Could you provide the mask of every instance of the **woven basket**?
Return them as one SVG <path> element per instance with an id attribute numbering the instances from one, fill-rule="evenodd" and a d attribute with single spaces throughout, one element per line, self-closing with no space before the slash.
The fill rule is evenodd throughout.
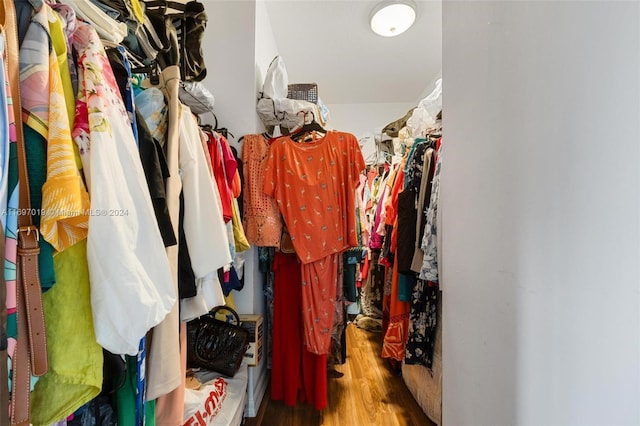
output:
<path id="1" fill-rule="evenodd" d="M 302 100 L 317 104 L 318 100 L 318 93 L 317 84 L 313 83 L 305 83 L 303 84 L 289 84 L 287 98 L 292 99 L 298 100 Z"/>

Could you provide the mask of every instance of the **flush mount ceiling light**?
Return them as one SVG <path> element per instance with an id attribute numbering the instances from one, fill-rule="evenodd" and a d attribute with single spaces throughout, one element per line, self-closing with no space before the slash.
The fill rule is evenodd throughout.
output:
<path id="1" fill-rule="evenodd" d="M 373 10 L 370 17 L 370 25 L 372 30 L 379 35 L 387 37 L 392 37 L 401 34 L 410 28 L 414 23 L 416 16 L 416 6 L 414 2 L 410 0 L 398 0 L 396 1 L 385 1 L 377 5 Z"/>

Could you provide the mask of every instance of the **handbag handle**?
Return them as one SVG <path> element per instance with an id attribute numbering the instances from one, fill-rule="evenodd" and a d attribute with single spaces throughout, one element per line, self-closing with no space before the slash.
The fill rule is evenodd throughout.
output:
<path id="1" fill-rule="evenodd" d="M 29 185 L 24 140 L 20 91 L 19 50 L 16 15 L 13 0 L 2 0 L 2 9 L 0 13 L 0 28 L 5 32 L 6 68 L 13 105 L 16 135 L 19 183 L 19 210 L 27 214 L 19 214 L 17 218 L 18 226 L 17 245 L 16 314 L 17 332 L 19 336 L 12 362 L 13 375 L 11 419 L 11 425 L 30 425 L 30 375 L 43 376 L 48 370 L 48 359 L 44 319 L 41 296 L 41 289 L 37 266 L 39 249 L 39 230 L 33 223 L 31 215 Z"/>
<path id="2" fill-rule="evenodd" d="M 222 305 L 213 308 L 206 316 L 210 316 L 215 317 L 215 316 L 219 311 L 226 310 L 233 314 L 234 317 L 236 322 L 236 325 L 240 325 L 241 321 L 240 320 L 239 315 L 235 310 L 228 306 Z"/>

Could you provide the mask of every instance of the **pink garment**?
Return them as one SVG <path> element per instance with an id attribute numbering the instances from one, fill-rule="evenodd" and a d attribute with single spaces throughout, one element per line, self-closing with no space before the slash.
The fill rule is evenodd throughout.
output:
<path id="1" fill-rule="evenodd" d="M 223 163 L 225 171 L 225 176 L 229 187 L 231 188 L 233 185 L 234 177 L 238 168 L 238 164 L 227 140 L 221 135 L 218 141 L 220 145 L 222 154 Z"/>
<path id="2" fill-rule="evenodd" d="M 387 188 L 385 184 L 383 191 L 379 201 L 377 205 L 374 222 L 372 230 L 373 230 L 372 234 L 370 238 L 369 247 L 373 249 L 378 249 L 382 248 L 383 240 L 383 235 L 379 233 L 379 228 L 384 226 L 384 221 L 382 216 L 384 209 L 382 208 L 384 201 L 386 193 Z"/>
<path id="3" fill-rule="evenodd" d="M 215 182 L 217 186 L 220 198 L 223 216 L 225 223 L 230 222 L 233 216 L 232 209 L 232 200 L 233 198 L 231 188 L 226 177 L 226 174 L 223 162 L 224 161 L 221 147 L 214 133 L 206 132 L 209 139 L 208 146 Z"/>
<path id="4" fill-rule="evenodd" d="M 184 399 L 186 380 L 186 323 L 182 322 L 180 325 L 180 361 L 182 372 L 182 382 L 178 387 L 168 394 L 159 397 L 156 401 L 156 426 L 177 426 L 181 425 L 184 419 Z"/>

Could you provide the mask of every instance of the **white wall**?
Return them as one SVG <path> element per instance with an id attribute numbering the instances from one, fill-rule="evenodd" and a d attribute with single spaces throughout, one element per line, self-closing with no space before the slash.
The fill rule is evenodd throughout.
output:
<path id="1" fill-rule="evenodd" d="M 256 99 L 262 90 L 266 73 L 273 58 L 279 54 L 277 43 L 273 31 L 271 22 L 266 5 L 266 0 L 256 0 L 255 38 L 255 69 Z M 256 123 L 256 127 L 260 132 L 264 131 L 264 126 L 258 115 L 255 113 Z"/>
<path id="2" fill-rule="evenodd" d="M 640 424 L 640 130 L 639 2 L 517 2 L 445 1 L 443 6 L 444 148 L 441 197 L 443 246 L 443 424 L 450 425 L 614 425 Z"/>
<path id="3" fill-rule="evenodd" d="M 267 20 L 264 24 L 266 14 L 263 2 L 229 0 L 209 0 L 204 2 L 209 19 L 206 30 L 203 50 L 208 70 L 204 83 L 212 92 L 216 99 L 215 111 L 218 118 L 220 127 L 227 127 L 236 138 L 230 138 L 230 142 L 240 148 L 237 141 L 241 136 L 262 131 L 255 110 L 257 94 L 256 81 L 258 51 L 263 52 L 266 44 L 260 40 L 269 40 L 270 25 Z M 238 313 L 253 313 L 264 314 L 264 306 L 261 277 L 257 265 L 256 251 L 252 249 L 246 253 L 245 274 L 245 286 L 241 292 L 233 292 Z"/>
<path id="4" fill-rule="evenodd" d="M 206 86 L 214 95 L 216 100 L 215 111 L 220 127 L 226 127 L 236 137 L 229 140 L 233 145 L 240 136 L 256 131 L 255 113 L 256 97 L 254 85 L 255 79 L 255 19 L 256 9 L 254 1 L 236 0 L 203 0 L 208 18 L 203 44 L 203 51 L 207 68 L 207 76 L 204 82 Z"/>
<path id="5" fill-rule="evenodd" d="M 256 112 L 257 97 L 267 68 L 271 60 L 277 53 L 277 47 L 265 5 L 263 0 L 204 0 L 205 6 L 209 18 L 203 47 L 208 73 L 205 83 L 216 98 L 215 110 L 221 127 L 226 127 L 236 136 L 229 141 L 241 150 L 241 145 L 236 141 L 243 135 L 262 132 L 264 128 Z M 258 268 L 257 251 L 252 247 L 246 254 L 244 270 L 244 288 L 239 292 L 233 292 L 237 311 L 241 313 L 252 313 L 265 315 L 265 300 L 263 290 L 263 277 Z M 267 388 L 268 378 L 265 358 L 258 366 L 249 370 L 250 379 L 245 416 L 255 416 Z"/>
<path id="6" fill-rule="evenodd" d="M 375 103 L 371 104 L 328 104 L 327 106 L 330 112 L 330 117 L 326 127 L 332 129 L 348 132 L 359 136 L 370 132 L 379 133 L 384 126 L 404 116 L 408 110 L 417 106 L 417 103 Z"/>
<path id="7" fill-rule="evenodd" d="M 262 132 L 264 128 L 256 112 L 256 105 L 258 94 L 261 89 L 265 73 L 272 58 L 277 55 L 277 47 L 264 1 L 243 1 L 243 3 L 249 3 L 253 5 L 253 15 L 247 15 L 244 19 L 253 18 L 254 37 L 252 47 L 253 60 L 251 68 L 251 82 L 243 80 L 243 83 L 252 89 L 251 96 L 251 101 L 249 105 L 243 105 L 241 116 L 244 122 L 253 124 L 251 129 L 239 134 L 238 138 L 245 134 Z M 265 315 L 265 306 L 263 288 L 263 274 L 259 272 L 257 252 L 256 248 L 252 248 L 246 253 L 245 276 L 245 286 L 241 292 L 235 294 L 236 303 L 239 312 L 260 314 Z M 235 87 L 239 85 L 238 80 L 229 80 L 234 83 L 228 86 Z"/>

